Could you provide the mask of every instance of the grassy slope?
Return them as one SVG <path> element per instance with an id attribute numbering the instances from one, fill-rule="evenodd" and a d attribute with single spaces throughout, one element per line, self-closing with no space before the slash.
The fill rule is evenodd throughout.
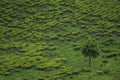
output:
<path id="1" fill-rule="evenodd" d="M 120 61 L 119 63 L 120 57 L 120 29 L 119 31 L 120 25 L 120 2 L 117 0 L 95 0 L 97 1 L 91 0 L 52 0 L 48 1 L 42 0 L 16 0 L 12 1 L 8 0 L 1 0 L 0 5 L 0 56 L 0 79 L 7 80 L 25 80 L 23 79 L 32 80 L 37 80 L 41 78 L 41 77 L 45 80 L 103 80 L 119 80 L 120 71 L 119 66 L 120 68 Z M 87 37 L 87 36 L 91 36 L 95 38 L 98 42 L 100 46 L 101 50 L 101 55 L 97 58 L 93 60 L 92 67 L 88 68 L 87 58 L 83 57 L 80 50 L 73 50 L 77 48 L 81 48 Z M 64 57 L 64 60 L 60 59 Z"/>

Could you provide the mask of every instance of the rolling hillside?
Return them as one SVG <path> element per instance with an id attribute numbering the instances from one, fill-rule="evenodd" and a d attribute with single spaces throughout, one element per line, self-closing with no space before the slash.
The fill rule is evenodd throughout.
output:
<path id="1" fill-rule="evenodd" d="M 120 80 L 120 22 L 120 0 L 0 0 L 0 80 Z M 88 37 L 95 38 L 99 45 L 100 51 L 100 55 L 96 58 L 92 60 L 92 67 L 88 66 L 88 58 L 83 56 L 81 53 L 81 49 L 83 45 L 86 41 Z"/>

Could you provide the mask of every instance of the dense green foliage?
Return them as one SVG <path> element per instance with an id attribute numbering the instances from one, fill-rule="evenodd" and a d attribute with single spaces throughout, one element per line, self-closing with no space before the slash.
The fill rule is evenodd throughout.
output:
<path id="1" fill-rule="evenodd" d="M 95 39 L 93 38 L 88 38 L 86 42 L 83 46 L 82 49 L 82 53 L 85 57 L 89 57 L 89 66 L 91 66 L 91 59 L 97 57 L 98 56 L 100 52 L 99 53 L 99 48 L 97 43 Z"/>
<path id="2" fill-rule="evenodd" d="M 120 39 L 120 0 L 48 0 L 0 0 L 0 80 L 119 80 L 120 78 Z M 82 54 L 81 47 L 82 49 L 83 44 L 87 38 L 87 36 L 91 36 L 96 39 L 98 43 L 101 50 L 100 56 L 95 59 L 93 64 L 90 68 L 86 65 L 87 61 Z"/>

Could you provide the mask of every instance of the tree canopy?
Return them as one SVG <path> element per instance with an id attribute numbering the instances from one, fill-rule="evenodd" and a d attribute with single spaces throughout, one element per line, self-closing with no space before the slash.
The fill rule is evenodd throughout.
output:
<path id="1" fill-rule="evenodd" d="M 89 57 L 89 65 L 91 65 L 91 58 L 94 58 L 98 56 L 99 54 L 99 48 L 97 43 L 95 39 L 93 38 L 88 38 L 84 45 L 83 45 L 82 49 L 82 53 L 85 57 Z"/>

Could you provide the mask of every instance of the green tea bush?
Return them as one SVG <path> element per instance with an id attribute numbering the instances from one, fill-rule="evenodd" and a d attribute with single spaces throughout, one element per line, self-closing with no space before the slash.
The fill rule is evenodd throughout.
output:
<path id="1" fill-rule="evenodd" d="M 103 57 L 108 58 L 116 57 L 119 56 L 119 53 L 115 52 L 110 52 L 110 53 L 103 56 Z"/>
<path id="2" fill-rule="evenodd" d="M 107 74 L 111 71 L 108 69 L 104 69 L 103 72 L 105 74 Z"/>
<path id="3" fill-rule="evenodd" d="M 2 76 L 0 76 L 0 80 L 4 80 L 6 79 Z"/>
<path id="4" fill-rule="evenodd" d="M 91 72 L 91 70 L 87 67 L 83 67 L 81 71 L 84 72 Z"/>
<path id="5" fill-rule="evenodd" d="M 97 71 L 96 74 L 101 75 L 105 74 L 102 72 L 104 71 Z"/>
<path id="6" fill-rule="evenodd" d="M 76 46 L 75 45 L 74 50 L 80 50 L 81 48 L 81 46 Z"/>

